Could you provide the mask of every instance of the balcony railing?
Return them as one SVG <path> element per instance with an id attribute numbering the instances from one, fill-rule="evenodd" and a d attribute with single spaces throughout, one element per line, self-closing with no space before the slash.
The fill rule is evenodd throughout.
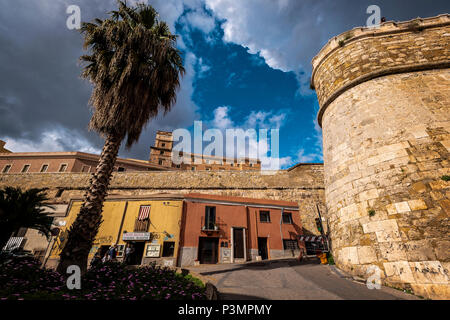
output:
<path id="1" fill-rule="evenodd" d="M 201 231 L 208 232 L 216 232 L 220 231 L 220 228 L 218 223 L 216 222 L 218 221 L 211 221 L 205 222 L 205 218 L 206 217 L 202 216 L 201 221 Z"/>
<path id="2" fill-rule="evenodd" d="M 143 220 L 136 219 L 134 228 L 134 232 L 147 232 L 149 227 L 149 219 Z"/>

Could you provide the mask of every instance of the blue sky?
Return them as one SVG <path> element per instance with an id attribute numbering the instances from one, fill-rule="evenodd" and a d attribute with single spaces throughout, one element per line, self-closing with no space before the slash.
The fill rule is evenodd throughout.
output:
<path id="1" fill-rule="evenodd" d="M 191 129 L 195 120 L 202 120 L 205 128 L 280 128 L 280 155 L 282 167 L 286 168 L 300 162 L 322 162 L 321 133 L 315 120 L 318 108 L 316 93 L 308 88 L 311 71 L 311 60 L 330 38 L 352 28 L 365 25 L 368 15 L 365 11 L 370 4 L 380 5 L 382 15 L 389 20 L 403 21 L 419 17 L 427 17 L 450 12 L 448 1 L 342 0 L 148 0 L 179 37 L 178 46 L 183 53 L 186 74 L 183 78 L 176 105 L 166 117 L 159 117 L 151 121 L 139 140 L 129 151 L 121 147 L 120 156 L 147 159 L 157 130 Z M 0 62 L 0 99 L 0 137 L 12 151 L 81 151 L 98 153 L 101 149 L 103 141 L 96 133 L 87 130 L 90 113 L 88 102 L 91 91 L 90 85 L 78 77 L 81 70 L 77 60 L 83 53 L 81 35 L 75 30 L 66 29 L 67 7 L 74 4 L 80 7 L 82 21 L 89 21 L 96 17 L 102 17 L 117 6 L 115 0 L 0 0 Z"/>

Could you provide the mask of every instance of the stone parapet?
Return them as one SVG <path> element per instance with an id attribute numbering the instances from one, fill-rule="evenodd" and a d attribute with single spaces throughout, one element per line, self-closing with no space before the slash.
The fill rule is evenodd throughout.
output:
<path id="1" fill-rule="evenodd" d="M 316 90 L 321 108 L 318 114 L 318 121 L 321 126 L 323 115 L 330 104 L 342 93 L 363 82 L 379 77 L 393 74 L 450 67 L 450 15 L 446 14 L 431 18 L 419 19 L 398 23 L 392 22 L 383 23 L 379 28 L 357 28 L 346 32 L 330 40 L 327 44 L 313 60 L 313 72 L 311 82 L 312 87 Z"/>

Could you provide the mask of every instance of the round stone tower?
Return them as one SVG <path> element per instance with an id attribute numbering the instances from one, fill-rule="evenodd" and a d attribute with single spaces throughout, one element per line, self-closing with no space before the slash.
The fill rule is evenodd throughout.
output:
<path id="1" fill-rule="evenodd" d="M 376 29 L 356 28 L 330 40 L 313 60 L 312 87 L 316 90 L 321 108 L 317 119 L 323 130 L 323 144 L 326 205 L 333 256 L 338 267 L 356 276 L 374 279 L 378 269 L 384 284 L 411 290 L 418 295 L 430 298 L 450 298 L 450 184 L 448 180 L 450 173 L 450 14 L 398 23 L 386 22 Z"/>

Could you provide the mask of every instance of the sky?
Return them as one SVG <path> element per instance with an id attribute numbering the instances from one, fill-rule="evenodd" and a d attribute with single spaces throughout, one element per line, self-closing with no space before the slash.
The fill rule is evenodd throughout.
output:
<path id="1" fill-rule="evenodd" d="M 421 17 L 428 17 L 450 12 L 450 2 L 445 0 L 421 1 L 367 0 L 144 0 L 158 11 L 161 19 L 167 22 L 172 32 L 178 35 L 177 45 L 182 53 L 186 74 L 182 79 L 176 103 L 169 114 L 151 120 L 137 143 L 128 150 L 122 147 L 118 156 L 130 158 L 147 159 L 157 130 L 171 131 L 182 128 L 193 132 L 194 121 L 202 121 L 203 128 L 234 129 L 279 129 L 279 160 L 282 168 L 287 168 L 299 162 L 323 162 L 321 130 L 316 121 L 319 106 L 315 92 L 309 88 L 309 80 L 312 72 L 311 61 L 329 39 L 347 30 L 365 25 L 369 15 L 366 11 L 370 5 L 379 5 L 382 16 L 388 20 L 401 21 Z M 96 17 L 105 18 L 108 12 L 117 8 L 116 0 L 0 0 L 0 120 L 0 139 L 7 142 L 6 147 L 14 152 L 75 151 L 100 153 L 103 143 L 103 139 L 86 128 L 92 113 L 88 103 L 92 85 L 80 78 L 81 68 L 78 59 L 84 52 L 82 48 L 82 36 L 78 30 L 71 30 L 65 25 L 70 15 L 66 11 L 69 5 L 79 5 L 82 21 L 90 21 Z"/>

